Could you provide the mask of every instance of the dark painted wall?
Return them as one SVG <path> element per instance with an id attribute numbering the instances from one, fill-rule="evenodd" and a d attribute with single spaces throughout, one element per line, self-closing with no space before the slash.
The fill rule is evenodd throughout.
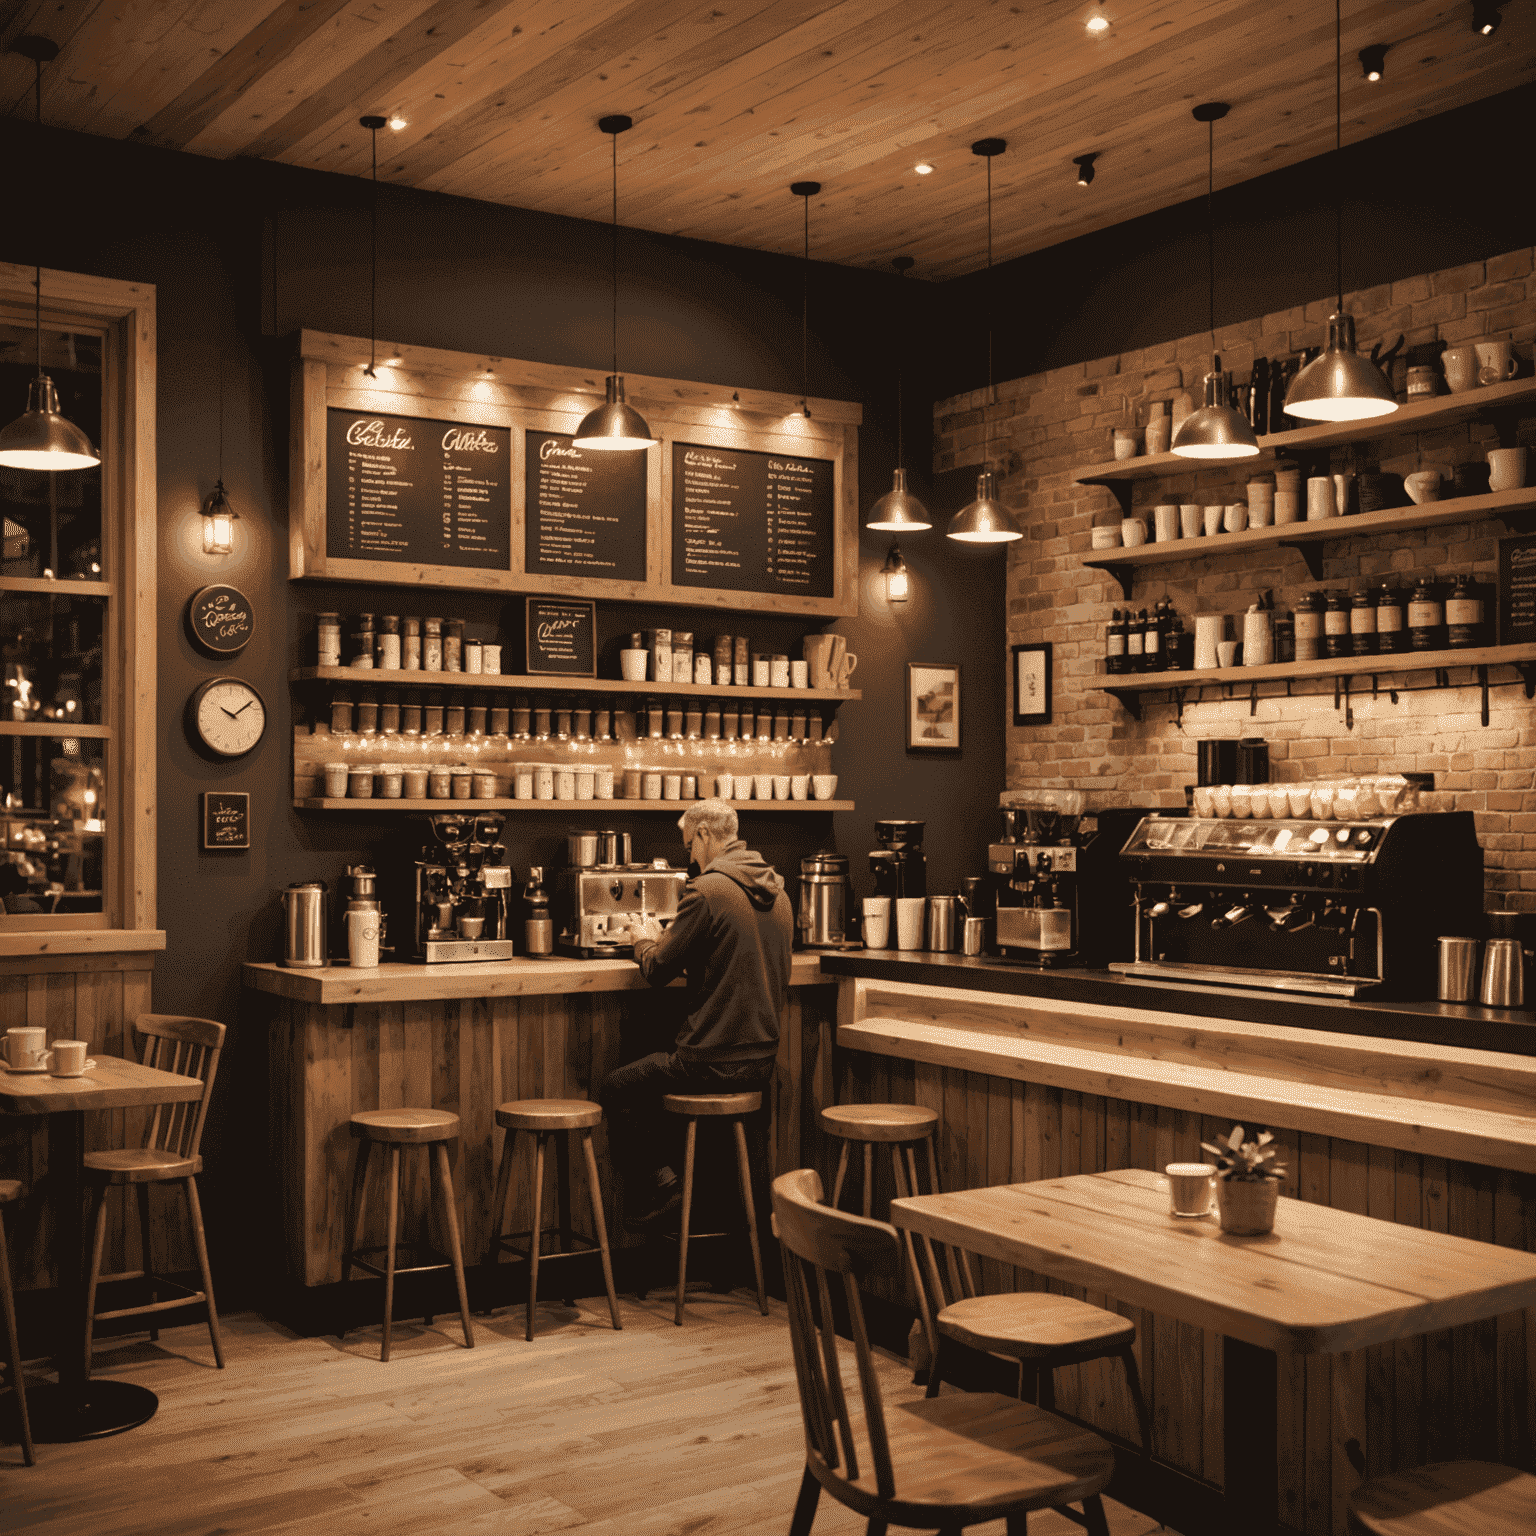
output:
<path id="1" fill-rule="evenodd" d="M 1338 167 L 1327 155 L 1217 191 L 1215 201 L 1218 327 L 1336 293 L 1334 188 L 1344 186 L 1344 283 L 1346 292 L 1454 266 L 1536 243 L 1536 200 L 1529 195 L 1529 144 L 1536 115 L 1536 86 L 1527 86 L 1346 147 Z M 1191 334 L 1208 326 L 1206 205 L 1204 197 L 996 266 L 993 272 L 997 318 L 995 376 L 998 382 Z M 940 298 L 948 307 L 931 393 L 941 399 L 986 383 L 985 272 L 944 284 Z M 1167 144 L 1168 155 L 1203 156 L 1204 129 L 1190 120 L 1188 143 Z M 1113 155 L 1104 156 L 1088 199 L 1116 174 Z M 1220 182 L 1222 124 L 1216 127 L 1216 167 Z"/>
<path id="2" fill-rule="evenodd" d="M 239 965 L 247 958 L 277 958 L 279 889 L 293 879 L 335 879 L 350 860 L 388 860 L 398 818 L 300 813 L 291 809 L 288 669 L 311 642 L 310 614 L 323 608 L 421 611 L 413 594 L 289 583 L 286 572 L 288 334 L 299 327 L 367 334 L 367 188 L 349 180 L 251 163 L 222 163 L 79 136 L 47 133 L 42 153 L 47 198 L 32 220 L 13 215 L 0 232 L 0 258 L 156 284 L 159 328 L 159 915 L 169 946 L 156 971 L 155 1007 L 213 1016 L 236 1024 L 207 1130 L 210 1229 L 228 1305 L 260 1271 L 259 1234 L 240 1216 L 245 1180 L 261 1183 L 266 1041 L 240 994 Z M 863 702 L 845 705 L 835 765 L 855 814 L 746 818 L 744 832 L 788 875 L 818 845 L 846 850 L 864 879 L 875 817 L 928 816 L 934 889 L 949 889 L 977 867 L 1002 778 L 1002 559 L 951 545 L 937 531 L 906 542 L 916 594 L 895 616 L 877 590 L 887 537 L 862 535 L 861 616 L 839 624 L 858 656 Z M 608 353 L 608 231 L 601 226 L 425 194 L 385 190 L 381 202 L 380 333 L 395 341 L 601 368 Z M 621 240 L 623 365 L 630 371 L 800 392 L 800 263 L 725 247 L 625 232 Z M 896 342 L 909 347 L 905 445 L 916 491 L 925 493 L 932 397 L 923 392 L 926 289 L 881 275 L 823 266 L 812 273 L 810 393 L 861 401 L 860 507 L 887 491 L 894 459 Z M 201 680 L 224 670 L 255 682 L 267 700 L 273 725 L 254 755 L 236 764 L 208 764 L 185 740 L 183 702 Z M 965 751 L 957 757 L 908 757 L 902 744 L 906 660 L 954 660 L 964 664 Z M 221 666 L 193 650 L 182 621 L 188 595 L 214 577 L 237 583 L 254 602 L 258 634 L 242 656 Z M 653 611 L 603 603 L 599 618 L 605 637 L 660 621 L 752 634 L 787 650 L 810 625 L 698 610 Z M 251 790 L 256 844 L 250 852 L 210 854 L 198 850 L 198 794 L 211 786 Z M 236 554 L 216 563 L 200 554 L 198 507 L 217 474 L 220 378 L 226 419 L 223 476 L 239 514 Z M 507 837 L 516 866 L 557 862 L 562 846 L 552 818 L 510 823 Z M 615 812 L 601 821 L 633 832 L 638 851 L 681 854 L 671 822 Z M 512 605 L 465 594 L 433 604 L 492 628 Z M 10 164 L 29 150 L 26 129 L 0 123 L 0 152 Z M 786 189 L 786 221 L 800 213 Z"/>

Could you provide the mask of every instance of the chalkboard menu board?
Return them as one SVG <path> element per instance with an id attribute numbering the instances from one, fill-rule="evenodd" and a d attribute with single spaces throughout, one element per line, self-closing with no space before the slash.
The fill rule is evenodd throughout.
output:
<path id="1" fill-rule="evenodd" d="M 251 845 L 249 796 L 247 792 L 209 792 L 203 794 L 203 848 L 208 849 L 249 849 Z"/>
<path id="2" fill-rule="evenodd" d="M 480 569 L 511 570 L 511 436 L 508 428 L 332 408 L 328 409 L 327 452 L 326 548 L 328 557 Z"/>
<path id="3" fill-rule="evenodd" d="M 595 676 L 596 640 L 595 605 L 592 601 L 551 597 L 527 597 L 526 601 L 525 670 L 528 674 L 547 675 Z"/>
<path id="4" fill-rule="evenodd" d="M 577 448 L 569 434 L 530 430 L 526 432 L 525 500 L 525 567 L 528 572 L 644 582 L 646 576 L 647 452 L 618 452 Z"/>
<path id="5" fill-rule="evenodd" d="M 1536 535 L 1516 535 L 1499 539 L 1497 591 L 1498 644 L 1523 644 L 1536 642 Z"/>
<path id="6" fill-rule="evenodd" d="M 673 446 L 672 583 L 677 586 L 827 598 L 834 596 L 834 463 L 828 460 L 675 442 Z"/>

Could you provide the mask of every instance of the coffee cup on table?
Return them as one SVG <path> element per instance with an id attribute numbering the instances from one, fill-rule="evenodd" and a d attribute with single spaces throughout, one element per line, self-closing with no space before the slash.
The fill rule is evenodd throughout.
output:
<path id="1" fill-rule="evenodd" d="M 349 911 L 346 915 L 347 942 L 349 963 L 353 968 L 375 968 L 379 965 L 380 943 L 380 915 L 376 910 Z"/>
<path id="2" fill-rule="evenodd" d="M 1209 1212 L 1213 1196 L 1213 1180 L 1216 1170 L 1213 1165 L 1201 1164 L 1170 1163 L 1165 1169 L 1169 1189 L 1170 1214 L 1177 1217 L 1203 1217 Z"/>
<path id="3" fill-rule="evenodd" d="M 77 1077 L 95 1068 L 96 1062 L 87 1058 L 88 1044 L 84 1041 L 67 1039 L 55 1040 L 49 1050 L 44 1053 L 44 1060 L 51 1075 L 63 1078 Z"/>
<path id="4" fill-rule="evenodd" d="M 44 1064 L 46 1033 L 42 1027 L 18 1027 L 7 1030 L 4 1042 L 4 1054 L 6 1063 L 13 1071 L 38 1071 Z"/>
<path id="5" fill-rule="evenodd" d="M 892 898 L 887 897 L 867 897 L 863 899 L 863 936 L 866 947 L 872 949 L 885 949 L 889 945 Z"/>

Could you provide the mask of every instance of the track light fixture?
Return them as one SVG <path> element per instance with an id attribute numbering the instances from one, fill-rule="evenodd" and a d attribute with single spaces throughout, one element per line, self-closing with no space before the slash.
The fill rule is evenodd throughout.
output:
<path id="1" fill-rule="evenodd" d="M 1500 6 L 1488 0 L 1473 0 L 1473 28 L 1482 36 L 1491 36 L 1498 28 L 1502 20 Z"/>
<path id="2" fill-rule="evenodd" d="M 1091 184 L 1095 175 L 1095 162 L 1101 152 L 1095 152 L 1075 157 L 1073 163 L 1078 167 L 1077 184 L 1085 188 Z"/>
<path id="3" fill-rule="evenodd" d="M 1368 82 L 1377 83 L 1382 79 L 1384 72 L 1384 60 L 1389 45 L 1376 44 L 1367 46 L 1358 51 L 1364 77 Z"/>

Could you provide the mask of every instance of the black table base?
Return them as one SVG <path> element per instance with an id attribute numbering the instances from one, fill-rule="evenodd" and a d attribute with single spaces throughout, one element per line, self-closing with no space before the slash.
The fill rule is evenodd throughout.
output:
<path id="1" fill-rule="evenodd" d="M 135 1428 L 150 1419 L 159 1407 L 157 1395 L 145 1387 L 114 1380 L 93 1379 L 81 1385 L 49 1383 L 28 1386 L 27 1401 L 32 1437 L 37 1444 L 58 1444 L 101 1438 Z M 14 1397 L 8 1393 L 4 1407 L 9 1423 L 0 1438 L 13 1443 L 19 1440 L 19 1424 L 15 1423 Z"/>

